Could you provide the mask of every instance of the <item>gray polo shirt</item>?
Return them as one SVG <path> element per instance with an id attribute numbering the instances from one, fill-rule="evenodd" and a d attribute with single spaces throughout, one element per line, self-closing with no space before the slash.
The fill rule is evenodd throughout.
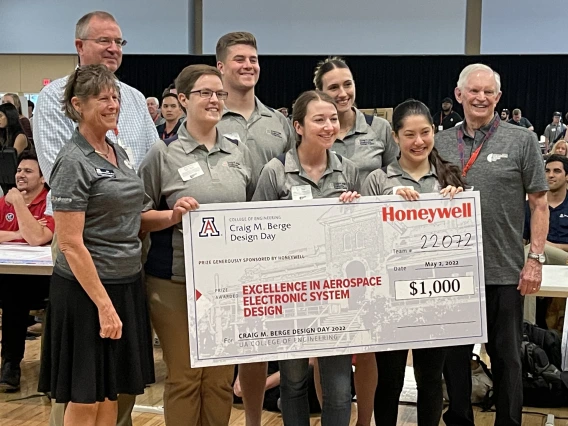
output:
<path id="1" fill-rule="evenodd" d="M 332 147 L 333 151 L 353 161 L 359 169 L 362 183 L 372 170 L 373 171 L 389 164 L 395 160 L 398 154 L 398 148 L 392 137 L 392 130 L 388 121 L 379 117 L 374 117 L 371 125 L 367 124 L 364 113 L 355 108 L 356 116 L 356 121 L 354 126 L 343 139 L 336 139 Z"/>
<path id="2" fill-rule="evenodd" d="M 143 211 L 158 210 L 165 203 L 170 210 L 181 197 L 194 197 L 200 204 L 241 202 L 250 201 L 254 192 L 259 172 L 256 163 L 247 147 L 240 147 L 218 133 L 217 141 L 210 151 L 203 145 L 199 144 L 189 133 L 184 123 L 178 130 L 178 138 L 170 143 L 159 141 L 151 149 L 138 170 L 143 181 L 146 194 Z M 172 269 L 172 281 L 185 282 L 185 271 L 182 230 L 182 223 L 175 225 L 171 243 L 173 248 Z"/>
<path id="3" fill-rule="evenodd" d="M 440 191 L 440 187 L 436 173 L 435 167 L 431 164 L 430 172 L 417 181 L 402 169 L 398 161 L 398 160 L 388 165 L 386 172 L 380 169 L 373 171 L 364 182 L 361 189 L 361 194 L 365 196 L 374 195 L 393 195 L 393 188 L 402 186 L 406 187 L 410 186 L 420 193 L 432 193 Z"/>
<path id="4" fill-rule="evenodd" d="M 129 161 L 126 152 L 118 145 L 107 139 L 107 144 L 115 150 L 118 168 L 96 153 L 94 149 L 76 129 L 72 135 L 71 139 L 60 151 L 54 163 L 50 180 L 53 211 L 85 212 L 85 221 L 83 235 L 83 241 L 91 256 L 99 276 L 106 284 L 125 282 L 124 278 L 131 278 L 141 271 L 141 245 L 138 235 L 140 228 L 140 212 L 143 205 L 144 193 L 143 185 Z M 58 252 L 53 272 L 72 280 L 74 276 L 64 255 Z"/>
<path id="5" fill-rule="evenodd" d="M 558 124 L 554 124 L 552 123 L 548 125 L 547 126 L 544 133 L 545 137 L 547 138 L 549 142 L 549 146 L 557 140 L 559 135 L 565 130 L 566 126 L 562 123 L 559 122 Z"/>
<path id="6" fill-rule="evenodd" d="M 548 190 L 542 157 L 535 133 L 524 128 L 501 121 L 492 138 L 485 142 L 477 159 L 469 171 L 466 178 L 467 184 L 473 186 L 473 190 L 479 191 L 481 200 L 485 277 L 486 285 L 518 285 L 519 275 L 524 263 L 524 253 L 522 237 L 524 217 L 524 206 L 527 193 L 543 192 Z M 448 129 L 435 135 L 435 146 L 443 158 L 461 167 L 457 141 L 457 132 L 459 127 L 463 128 L 465 134 L 465 122 L 457 128 Z M 464 135 L 466 165 L 474 148 L 478 146 L 493 123 L 493 121 L 486 126 L 478 130 L 472 136 Z"/>
<path id="7" fill-rule="evenodd" d="M 295 146 L 295 133 L 292 128 L 289 121 L 279 112 L 267 107 L 261 103 L 259 99 L 255 98 L 256 107 L 248 121 L 243 116 L 238 113 L 225 109 L 221 120 L 217 126 L 218 131 L 229 139 L 238 141 L 248 147 L 251 152 L 258 160 L 260 169 L 273 158 L 287 151 Z"/>
<path id="8" fill-rule="evenodd" d="M 278 158 L 273 159 L 263 168 L 252 201 L 259 201 L 330 198 L 339 197 L 344 191 L 360 191 L 360 186 L 359 172 L 355 164 L 348 159 L 339 157 L 328 149 L 328 162 L 326 170 L 318 182 L 314 182 L 301 167 L 296 147 L 286 153 L 284 163 Z"/>

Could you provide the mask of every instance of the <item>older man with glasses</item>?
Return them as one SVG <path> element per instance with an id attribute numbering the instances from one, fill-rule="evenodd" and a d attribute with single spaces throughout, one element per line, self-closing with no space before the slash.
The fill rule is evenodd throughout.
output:
<path id="1" fill-rule="evenodd" d="M 43 89 L 38 98 L 34 118 L 34 130 L 35 142 L 39 163 L 45 178 L 48 184 L 54 162 L 60 150 L 72 136 L 76 124 L 64 115 L 61 103 L 68 76 L 54 81 Z M 122 61 L 122 50 L 127 43 L 115 18 L 109 13 L 102 11 L 94 11 L 83 16 L 76 24 L 75 44 L 81 65 L 103 64 L 114 73 L 120 66 Z M 111 141 L 121 146 L 126 152 L 132 165 L 137 170 L 148 150 L 159 138 L 154 124 L 148 112 L 144 96 L 137 90 L 119 81 L 121 100 L 121 104 L 117 128 L 106 135 Z M 130 395 L 119 395 L 119 411 L 117 424 L 121 426 L 130 426 L 132 423 L 130 414 L 135 402 L 135 397 Z M 64 404 L 53 404 L 50 422 L 50 426 L 63 426 Z M 49 196 L 46 213 L 51 214 L 52 208 Z M 52 246 L 57 246 L 55 234 Z"/>

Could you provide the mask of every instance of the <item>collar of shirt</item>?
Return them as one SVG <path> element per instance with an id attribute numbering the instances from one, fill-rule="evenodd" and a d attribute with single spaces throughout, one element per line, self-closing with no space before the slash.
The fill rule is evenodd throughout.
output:
<path id="1" fill-rule="evenodd" d="M 272 111 L 267 107 L 255 96 L 255 108 L 249 120 L 259 114 L 262 116 L 271 117 L 272 115 Z M 232 111 L 225 106 L 222 115 L 224 116 L 228 114 L 233 115 L 242 115 L 238 113 L 233 111 Z"/>
<path id="2" fill-rule="evenodd" d="M 41 203 L 45 201 L 48 193 L 48 190 L 44 187 L 40 193 L 36 197 L 28 206 L 29 207 L 40 204 Z"/>
<path id="3" fill-rule="evenodd" d="M 355 112 L 356 116 L 354 125 L 345 136 L 345 138 L 354 134 L 364 134 L 368 133 L 369 127 L 365 118 L 365 114 L 353 106 L 352 109 Z"/>
<path id="4" fill-rule="evenodd" d="M 562 203 L 561 203 L 557 206 L 554 208 L 553 208 L 549 205 L 550 212 L 551 211 L 564 210 L 568 208 L 568 191 L 567 189 L 566 195 Z"/>
<path id="5" fill-rule="evenodd" d="M 299 156 L 298 158 L 297 148 L 293 148 L 286 153 L 285 169 L 285 173 L 299 173 L 301 174 L 303 170 L 300 165 Z M 336 154 L 329 150 L 327 150 L 327 167 L 323 175 L 324 176 L 335 171 L 343 172 L 343 166 L 341 162 L 338 158 Z"/>
<path id="6" fill-rule="evenodd" d="M 484 135 L 487 133 L 493 124 L 493 123 L 497 118 L 497 113 L 494 113 L 494 116 L 489 123 L 476 130 L 475 132 L 479 131 L 480 132 Z M 465 117 L 463 121 L 460 125 L 460 127 L 463 131 L 465 137 L 469 137 L 470 139 L 474 139 L 475 135 L 470 136 L 467 132 L 466 129 L 466 121 Z"/>
<path id="7" fill-rule="evenodd" d="M 206 149 L 203 145 L 198 143 L 189 133 L 185 125 L 181 125 L 178 131 L 178 139 L 186 155 L 191 153 L 197 149 Z M 209 152 L 210 153 L 218 151 L 222 151 L 226 153 L 231 153 L 238 149 L 237 145 L 232 142 L 223 136 L 217 131 L 217 139 L 215 144 Z"/>
<path id="8" fill-rule="evenodd" d="M 387 171 L 386 173 L 388 178 L 400 176 L 404 178 L 413 180 L 415 179 L 402 169 L 399 163 L 398 159 L 387 166 Z M 430 171 L 423 177 L 428 177 L 433 176 L 437 178 L 436 170 L 433 164 L 430 164 Z"/>
<path id="9" fill-rule="evenodd" d="M 92 146 L 79 131 L 79 128 L 77 127 L 74 132 L 72 136 L 71 141 L 76 144 L 77 147 L 83 152 L 85 156 L 87 156 L 96 151 Z M 111 147 L 114 145 L 106 136 L 105 139 L 106 143 Z"/>

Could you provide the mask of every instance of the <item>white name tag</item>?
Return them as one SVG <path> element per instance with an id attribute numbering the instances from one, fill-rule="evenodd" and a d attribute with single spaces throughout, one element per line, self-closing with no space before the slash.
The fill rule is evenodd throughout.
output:
<path id="1" fill-rule="evenodd" d="M 295 200 L 309 200 L 313 199 L 313 198 L 310 185 L 301 185 L 297 186 L 293 186 L 291 189 L 292 193 L 292 199 Z"/>
<path id="2" fill-rule="evenodd" d="M 179 168 L 178 171 L 183 181 L 187 181 L 203 175 L 204 173 L 199 163 L 195 163 Z"/>

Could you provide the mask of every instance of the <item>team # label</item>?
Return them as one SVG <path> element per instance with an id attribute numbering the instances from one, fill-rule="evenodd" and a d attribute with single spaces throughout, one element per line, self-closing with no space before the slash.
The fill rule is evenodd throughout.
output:
<path id="1" fill-rule="evenodd" d="M 463 218 L 467 218 L 472 217 L 472 211 L 471 202 L 462 203 L 461 206 L 447 207 L 412 209 L 396 209 L 391 206 L 382 208 L 382 217 L 384 222 L 426 220 L 429 224 L 438 219 Z"/>
<path id="2" fill-rule="evenodd" d="M 242 286 L 244 317 L 251 317 L 282 314 L 284 305 L 292 303 L 350 299 L 350 288 L 357 287 L 378 286 L 382 285 L 382 279 L 379 275 L 371 277 L 361 277 L 342 279 L 317 280 L 292 282 L 257 284 L 247 284 Z"/>

